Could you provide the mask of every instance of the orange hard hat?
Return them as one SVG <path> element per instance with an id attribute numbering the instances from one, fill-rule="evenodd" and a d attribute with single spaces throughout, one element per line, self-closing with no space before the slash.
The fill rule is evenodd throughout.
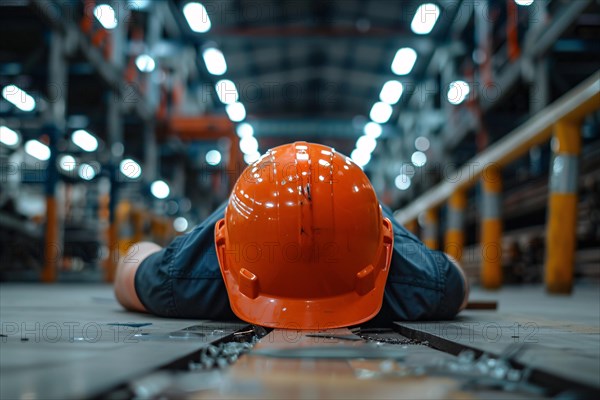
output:
<path id="1" fill-rule="evenodd" d="M 373 188 L 364 172 L 349 158 L 324 145 L 302 142 L 296 142 L 271 149 L 258 160 L 247 167 L 234 186 L 223 218 L 215 225 L 215 239 L 218 259 L 232 309 L 239 318 L 254 324 L 276 328 L 313 330 L 335 328 L 362 323 L 374 317 L 380 311 L 393 248 L 392 222 L 382 216 L 382 211 Z"/>

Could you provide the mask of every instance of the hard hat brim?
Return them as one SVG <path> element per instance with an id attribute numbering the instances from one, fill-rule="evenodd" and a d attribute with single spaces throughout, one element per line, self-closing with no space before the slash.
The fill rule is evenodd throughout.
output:
<path id="1" fill-rule="evenodd" d="M 310 299 L 286 298 L 261 294 L 257 287 L 255 294 L 247 295 L 249 289 L 240 287 L 240 278 L 233 275 L 232 271 L 244 269 L 239 266 L 232 268 L 235 260 L 229 258 L 225 251 L 225 228 L 224 220 L 219 221 L 215 226 L 216 250 L 232 310 L 239 318 L 250 323 L 273 328 L 301 330 L 318 330 L 338 328 L 359 324 L 372 319 L 380 310 L 382 306 L 383 296 L 393 250 L 393 232 L 391 228 L 392 224 L 388 219 L 384 217 L 384 235 L 379 253 L 373 263 L 376 274 L 372 289 L 363 294 L 358 290 L 336 296 Z"/>

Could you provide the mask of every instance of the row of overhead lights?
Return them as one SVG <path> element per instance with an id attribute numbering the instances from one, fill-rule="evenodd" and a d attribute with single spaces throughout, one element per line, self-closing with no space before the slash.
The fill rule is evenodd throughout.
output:
<path id="1" fill-rule="evenodd" d="M 240 149 L 244 155 L 244 159 L 246 163 L 250 164 L 254 162 L 260 158 L 259 147 L 258 142 L 254 136 L 254 128 L 248 123 L 241 123 L 236 127 L 236 132 L 240 140 L 239 143 Z"/>
<path id="2" fill-rule="evenodd" d="M 118 24 L 115 11 L 110 5 L 106 4 L 96 5 L 94 11 L 94 15 L 105 29 L 110 30 L 116 28 Z M 138 179 L 141 175 L 141 167 L 137 162 L 132 159 L 126 159 L 120 162 L 120 170 L 122 174 L 132 179 Z M 156 62 L 151 55 L 143 53 L 137 56 L 135 63 L 138 69 L 142 72 L 149 73 L 155 70 L 156 66 Z M 150 189 L 153 196 L 159 199 L 166 199 L 170 194 L 170 189 L 168 184 L 162 180 L 156 180 L 151 184 Z M 187 229 L 187 220 L 186 223 L 182 231 Z M 210 20 L 209 25 L 210 28 Z"/>
<path id="3" fill-rule="evenodd" d="M 31 113 L 36 107 L 36 101 L 32 96 L 22 89 L 15 85 L 7 85 L 1 92 L 3 98 L 22 111 Z M 98 172 L 99 168 L 87 163 L 82 163 L 78 165 L 76 160 L 72 155 L 66 154 L 59 159 L 58 164 L 61 170 L 67 172 L 72 172 L 77 168 L 79 177 L 88 181 L 94 179 Z M 107 4 L 100 4 L 95 7 L 93 13 L 96 18 L 105 29 L 112 30 L 118 26 L 118 22 L 114 8 Z M 78 130 L 72 133 L 71 141 L 86 152 L 96 151 L 98 147 L 98 140 L 86 130 Z M 29 140 L 24 145 L 25 152 L 31 156 L 41 161 L 47 161 L 51 155 L 51 150 L 47 145 L 37 140 Z M 131 158 L 120 161 L 120 170 L 123 175 L 131 179 L 138 179 L 142 173 L 141 165 Z M 0 143 L 10 148 L 16 148 L 19 144 L 21 137 L 19 133 L 5 126 L 0 126 Z M 137 68 L 142 72 L 153 72 L 156 66 L 155 60 L 149 54 L 139 54 L 135 61 Z M 167 198 L 171 192 L 167 183 L 159 179 L 151 184 L 151 192 L 156 198 L 163 199 Z M 176 231 L 183 232 L 188 229 L 188 221 L 183 217 L 179 217 L 174 220 L 173 226 Z M 146 0 L 138 4 L 148 5 Z"/>
<path id="4" fill-rule="evenodd" d="M 93 152 L 97 150 L 98 146 L 98 140 L 90 133 L 81 129 L 73 132 L 71 136 L 71 139 L 73 143 L 86 152 Z M 46 145 L 34 139 L 26 142 L 24 146 L 26 152 L 33 157 L 46 162 L 50 157 L 50 148 Z M 0 126 L 0 142 L 4 145 L 11 148 L 16 148 L 21 140 L 21 135 L 16 131 L 6 126 Z"/>
<path id="5" fill-rule="evenodd" d="M 247 164 L 251 164 L 260 158 L 259 145 L 257 140 L 254 136 L 254 129 L 252 125 L 246 122 L 242 122 L 236 126 L 236 133 L 239 138 L 239 143 L 240 149 L 243 154 L 244 160 Z M 205 158 L 207 164 L 215 166 L 221 162 L 222 157 L 219 151 L 214 149 L 207 152 Z M 380 125 L 378 129 L 381 129 Z"/>
<path id="6" fill-rule="evenodd" d="M 432 30 L 439 17 L 441 10 L 436 4 L 430 3 L 425 3 L 418 7 L 411 23 L 411 30 L 416 34 L 422 35 L 429 34 Z M 454 105 L 460 104 L 466 99 L 470 92 L 469 85 L 464 81 L 458 80 L 450 83 L 448 88 L 447 97 L 448 101 Z M 416 61 L 416 53 L 406 52 L 402 58 L 411 60 L 413 56 Z M 397 67 L 400 71 L 404 66 L 408 69 L 408 64 L 402 65 L 397 52 L 395 62 L 398 57 L 398 63 Z M 520 1 L 525 2 L 529 1 L 530 5 L 534 0 L 515 0 L 518 5 Z"/>
<path id="7" fill-rule="evenodd" d="M 238 124 L 236 131 L 240 139 L 239 145 L 241 150 L 244 155 L 244 159 L 247 163 L 251 163 L 259 158 L 258 143 L 254 135 L 254 131 L 252 126 L 244 121 L 246 117 L 246 110 L 243 104 L 239 100 L 239 94 L 236 86 L 234 82 L 228 79 L 222 79 L 215 83 L 215 88 L 218 98 L 225 106 L 225 110 L 230 120 Z M 195 2 L 189 2 L 183 8 L 183 13 L 192 31 L 199 33 L 207 33 L 211 28 L 211 21 L 205 7 L 201 3 Z M 223 53 L 217 47 L 209 47 L 203 50 L 202 55 L 204 62 L 209 73 L 215 76 L 223 76 L 227 71 L 227 64 Z M 211 165 L 217 165 L 221 160 L 221 156 L 218 150 L 212 150 L 206 153 L 206 162 Z"/>
<path id="8" fill-rule="evenodd" d="M 1 93 L 3 98 L 22 111 L 30 112 L 36 108 L 36 100 L 24 90 L 13 84 L 4 87 Z M 97 175 L 99 168 L 86 163 L 78 164 L 72 155 L 66 154 L 59 159 L 58 165 L 63 172 L 71 172 L 77 169 L 80 177 L 85 180 L 92 180 Z M 99 145 L 98 139 L 86 130 L 80 129 L 73 132 L 71 136 L 71 141 L 82 150 L 88 152 L 93 152 L 97 150 Z M 105 29 L 110 30 L 116 28 L 118 24 L 115 11 L 109 4 L 99 4 L 94 9 L 93 14 Z M 47 161 L 51 155 L 51 150 L 47 145 L 37 140 L 29 140 L 24 145 L 25 152 L 32 157 L 41 161 Z M 17 147 L 20 141 L 20 134 L 5 126 L 0 126 L 0 142 L 4 145 L 11 148 Z M 137 179 L 141 174 L 141 167 L 137 162 L 131 159 L 126 159 L 121 162 L 121 172 L 126 176 L 132 179 Z M 155 67 L 155 59 L 142 53 L 136 60 L 136 64 L 142 72 L 151 72 Z"/>
<path id="9" fill-rule="evenodd" d="M 396 177 L 394 181 L 396 187 L 400 190 L 404 191 L 410 188 L 415 171 L 414 167 L 423 167 L 427 162 L 427 157 L 425 152 L 430 148 L 430 141 L 425 137 L 421 136 L 416 138 L 415 143 L 415 150 L 411 156 L 411 164 L 404 164 L 401 171 Z M 417 34 L 427 34 L 431 31 L 439 15 L 439 8 L 433 4 L 423 4 L 418 8 L 411 24 L 412 31 Z M 447 98 L 449 102 L 454 105 L 462 104 L 470 93 L 470 87 L 468 83 L 462 80 L 457 80 L 450 83 L 448 87 Z M 530 6 L 535 0 L 514 0 L 517 5 L 522 6 Z M 429 24 L 426 23 L 427 16 L 431 17 Z M 379 98 L 383 96 L 383 91 Z"/>
<path id="10" fill-rule="evenodd" d="M 397 175 L 394 181 L 395 185 L 398 189 L 403 191 L 409 189 L 411 185 L 413 176 L 415 175 L 415 167 L 423 167 L 427 162 L 427 157 L 425 152 L 430 149 L 430 140 L 423 136 L 420 136 L 415 139 L 414 145 L 416 150 L 412 153 L 411 160 L 411 164 L 403 164 L 399 175 Z"/>
<path id="11" fill-rule="evenodd" d="M 408 190 L 412 183 L 412 178 L 415 173 L 415 167 L 423 167 L 427 162 L 427 157 L 425 152 L 430 148 L 430 141 L 425 137 L 420 136 L 415 141 L 415 150 L 411 156 L 411 164 L 404 164 L 400 174 L 395 178 L 394 183 L 399 190 Z M 431 3 L 427 3 L 419 6 L 411 23 L 411 28 L 414 33 L 422 35 L 430 33 L 439 17 L 440 10 L 437 5 Z M 412 57 L 413 55 L 407 52 L 404 57 Z M 414 58 L 416 62 L 416 53 L 414 53 Z"/>
<path id="12" fill-rule="evenodd" d="M 242 122 L 246 117 L 246 111 L 244 105 L 239 100 L 239 94 L 233 81 L 226 79 L 221 79 L 216 83 L 215 88 L 218 98 L 225 106 L 226 113 L 232 122 Z M 206 9 L 200 2 L 189 2 L 183 8 L 183 13 L 192 31 L 199 33 L 207 33 L 211 27 L 211 21 Z M 240 148 L 244 155 L 245 162 L 250 163 L 260 156 L 258 150 L 258 143 L 253 136 L 253 127 L 246 123 L 242 123 L 237 126 L 237 131 L 240 138 Z M 202 57 L 208 72 L 215 76 L 223 76 L 227 71 L 227 64 L 223 54 L 217 47 L 208 47 L 202 53 Z M 95 16 L 105 29 L 115 29 L 118 23 L 114 9 L 109 4 L 97 5 L 93 12 Z M 156 66 L 154 59 L 149 54 L 141 54 L 136 59 L 135 64 L 141 72 L 152 72 Z M 166 198 L 169 194 L 169 188 L 165 181 L 156 181 L 151 186 L 151 193 L 158 198 Z M 206 153 L 205 160 L 210 165 L 219 165 L 222 159 L 221 153 L 215 148 Z"/>
<path id="13" fill-rule="evenodd" d="M 371 155 L 377 145 L 376 140 L 381 134 L 382 130 L 381 124 L 387 123 L 390 119 L 393 113 L 393 106 L 398 103 L 403 93 L 404 88 L 401 82 L 397 80 L 390 80 L 385 83 L 380 92 L 379 101 L 372 105 L 369 115 L 371 121 L 365 125 L 363 135 L 356 141 L 356 147 L 351 154 L 351 158 L 361 167 L 366 166 L 371 159 Z M 439 18 L 440 13 L 440 9 L 436 4 L 430 3 L 425 3 L 418 7 L 411 23 L 411 29 L 416 34 L 422 35 L 430 33 Z M 417 53 L 413 48 L 407 47 L 398 49 L 392 61 L 390 68 L 395 75 L 402 76 L 408 75 L 412 71 L 417 59 Z"/>
<path id="14" fill-rule="evenodd" d="M 398 102 L 403 92 L 403 87 L 401 82 L 394 80 L 385 83 L 380 94 L 380 101 L 374 104 L 370 112 L 370 117 L 373 122 L 380 124 L 384 124 L 388 122 L 393 112 L 392 106 Z M 216 82 L 215 89 L 219 100 L 224 104 L 228 117 L 234 122 L 242 122 L 246 117 L 246 111 L 244 106 L 239 100 L 239 94 L 233 80 L 223 79 Z M 414 33 L 422 35 L 430 33 L 439 17 L 440 9 L 435 3 L 425 3 L 418 7 L 411 23 L 411 28 Z M 209 31 L 212 25 L 206 9 L 200 2 L 189 2 L 183 8 L 183 13 L 192 31 L 199 33 L 205 33 Z M 392 62 L 391 69 L 393 73 L 400 76 L 409 74 L 412 70 L 418 56 L 414 49 L 406 47 L 398 50 Z M 203 51 L 202 56 L 209 73 L 216 76 L 224 75 L 227 70 L 227 64 L 223 53 L 215 47 L 209 47 Z M 114 10 L 109 4 L 100 4 L 94 10 L 94 15 L 106 29 L 114 29 L 118 24 Z M 463 81 L 456 81 L 449 84 L 448 99 L 452 104 L 461 104 L 469 93 L 469 85 Z M 371 140 L 362 139 L 361 146 L 357 146 L 353 159 L 363 166 L 369 162 L 371 153 L 364 150 L 373 148 Z M 150 72 L 154 70 L 156 64 L 153 58 L 147 54 L 142 54 L 137 57 L 135 64 L 141 72 Z M 240 141 L 240 147 L 246 161 L 257 159 L 252 139 L 246 139 L 244 146 Z M 218 165 L 222 158 L 219 150 L 211 150 L 206 155 L 206 161 L 211 165 Z M 248 154 L 247 150 L 251 148 L 252 152 Z"/>
<path id="15" fill-rule="evenodd" d="M 372 152 L 376 146 L 376 139 L 380 136 L 382 128 L 380 124 L 384 124 L 389 121 L 393 113 L 393 106 L 398 103 L 405 89 L 399 80 L 390 80 L 383 85 L 378 101 L 372 107 L 369 114 L 371 121 L 365 125 L 363 135 L 356 141 L 356 147 L 351 154 L 351 158 L 360 166 L 364 167 L 370 161 Z M 435 3 L 424 3 L 418 7 L 411 23 L 411 29 L 415 34 L 424 35 L 430 33 L 438 20 L 441 10 Z M 407 75 L 412 71 L 417 59 L 417 52 L 408 46 L 397 50 L 391 65 L 391 70 L 395 75 L 402 76 Z M 461 79 L 450 83 L 447 94 L 448 101 L 454 105 L 460 104 L 466 99 L 470 92 L 469 84 Z M 416 151 L 411 155 L 411 162 L 414 167 L 423 167 L 427 161 L 426 151 L 429 147 L 429 139 L 420 136 L 415 142 Z M 400 190 L 407 190 L 411 185 L 411 179 L 415 172 L 411 173 L 403 170 L 395 179 L 395 185 Z M 520 2 L 515 0 L 520 5 L 525 5 L 525 1 Z"/>
<path id="16" fill-rule="evenodd" d="M 58 165 L 63 172 L 72 172 L 77 169 L 79 177 L 89 181 L 95 178 L 100 168 L 87 163 L 78 163 L 74 156 L 69 154 L 63 154 L 58 161 Z M 71 139 L 73 143 L 83 150 L 90 153 L 96 151 L 99 145 L 98 139 L 86 130 L 80 129 L 72 132 Z M 51 156 L 51 150 L 47 145 L 36 139 L 32 139 L 25 142 L 23 147 L 26 154 L 40 161 L 48 161 Z M 13 149 L 17 148 L 21 140 L 20 133 L 6 126 L 2 125 L 0 128 L 0 143 L 5 146 Z M 121 161 L 120 166 L 120 172 L 125 176 L 133 180 L 138 179 L 142 173 L 142 169 L 138 162 L 130 158 Z"/>
<path id="17" fill-rule="evenodd" d="M 101 167 L 96 162 L 88 163 L 84 162 L 78 163 L 74 156 L 67 154 L 63 154 L 58 161 L 58 165 L 61 171 L 65 173 L 72 173 L 77 171 L 77 175 L 83 180 L 90 181 L 96 177 Z M 41 161 L 46 161 L 50 159 L 51 151 L 49 147 L 43 143 L 37 140 L 29 140 L 24 145 L 24 149 L 27 154 Z M 86 131 L 82 130 L 78 130 L 73 133 L 72 138 L 73 142 L 86 151 L 93 152 L 98 148 L 97 139 Z M 119 167 L 120 172 L 126 177 L 132 180 L 138 179 L 142 173 L 142 168 L 135 160 L 128 158 L 121 161 Z M 17 132 L 5 126 L 0 126 L 0 143 L 11 148 L 16 148 L 20 141 L 20 134 Z M 150 189 L 153 196 L 159 199 L 166 199 L 170 194 L 170 189 L 167 183 L 162 180 L 156 180 L 151 184 Z M 179 232 L 184 232 L 187 228 L 187 221 L 182 216 L 174 221 L 174 228 Z"/>

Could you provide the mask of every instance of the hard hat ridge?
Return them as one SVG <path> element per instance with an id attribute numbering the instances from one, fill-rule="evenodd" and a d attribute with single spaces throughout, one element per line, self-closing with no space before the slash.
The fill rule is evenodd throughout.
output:
<path id="1" fill-rule="evenodd" d="M 383 217 L 374 191 L 364 172 L 349 158 L 326 146 L 303 142 L 296 142 L 271 149 L 255 163 L 249 165 L 235 185 L 223 219 L 215 225 L 215 241 L 218 258 L 232 308 L 238 317 L 249 322 L 270 327 L 302 329 L 325 329 L 356 324 L 372 318 L 380 309 L 392 252 L 393 238 L 391 222 Z"/>

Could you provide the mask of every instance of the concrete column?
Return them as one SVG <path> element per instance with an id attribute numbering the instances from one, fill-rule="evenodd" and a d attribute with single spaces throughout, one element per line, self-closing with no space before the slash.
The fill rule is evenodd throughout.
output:
<path id="1" fill-rule="evenodd" d="M 546 239 L 545 283 L 548 291 L 552 293 L 571 293 L 573 284 L 574 257 L 576 242 L 578 171 L 578 158 L 581 148 L 580 123 L 574 122 L 561 121 L 556 124 L 554 132 L 554 141 L 553 145 L 554 155 L 551 172 Z"/>
<path id="2" fill-rule="evenodd" d="M 488 289 L 495 289 L 500 287 L 502 283 L 502 242 L 501 198 L 502 184 L 501 171 L 498 165 L 492 164 L 483 170 L 481 180 L 483 191 L 483 197 L 481 207 L 482 226 L 481 227 L 481 249 L 482 261 L 481 280 L 482 286 Z"/>
<path id="3" fill-rule="evenodd" d="M 426 211 L 425 216 L 423 235 L 423 241 L 425 245 L 429 248 L 433 250 L 438 250 L 438 212 L 437 208 L 433 208 Z"/>
<path id="4" fill-rule="evenodd" d="M 447 222 L 445 237 L 444 251 L 458 261 L 461 262 L 464 244 L 464 214 L 467 202 L 466 194 L 464 190 L 459 189 L 451 196 L 448 203 Z"/>

